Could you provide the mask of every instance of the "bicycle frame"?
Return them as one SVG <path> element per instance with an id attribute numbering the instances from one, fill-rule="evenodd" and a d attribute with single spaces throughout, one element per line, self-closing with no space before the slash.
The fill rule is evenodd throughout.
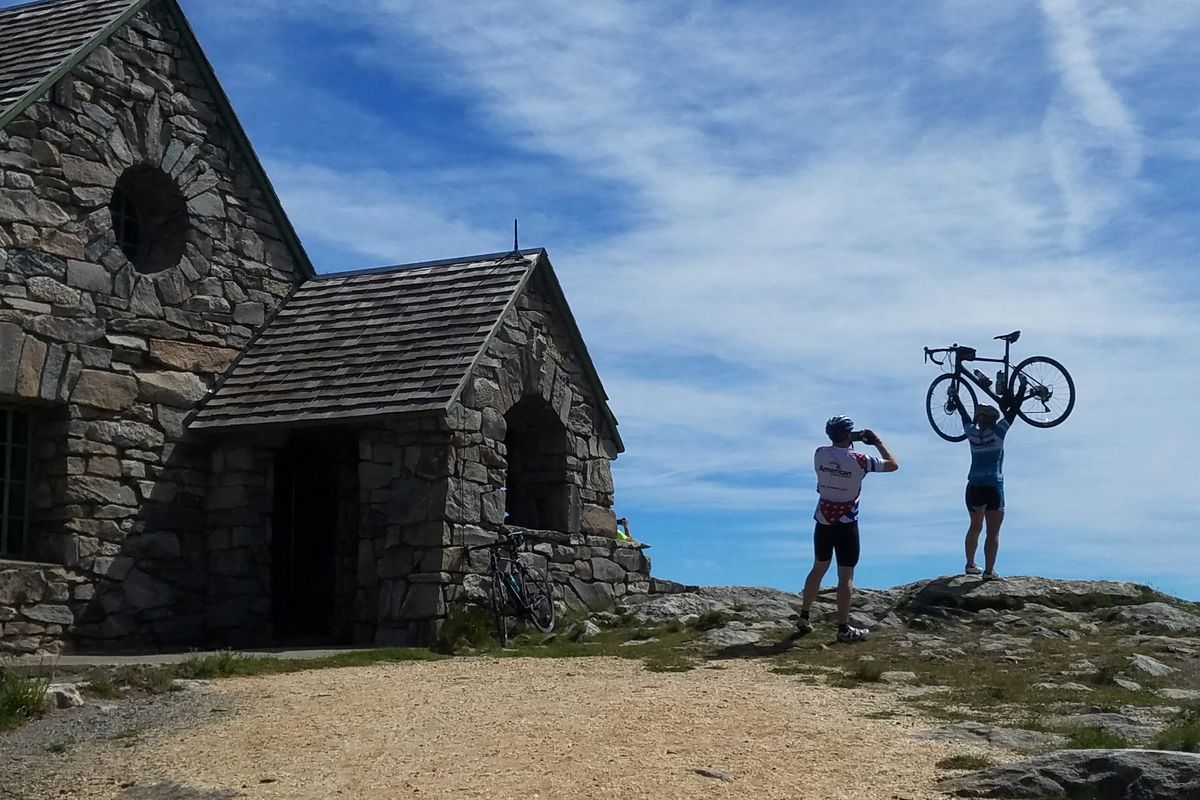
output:
<path id="1" fill-rule="evenodd" d="M 509 542 L 492 549 L 491 554 L 492 561 L 491 570 L 494 575 L 498 574 L 500 579 L 515 607 L 526 614 L 532 612 L 525 598 L 523 575 L 519 570 L 513 568 L 520 558 L 514 543 Z M 498 554 L 501 549 L 508 549 L 510 553 L 503 558 Z"/>
<path id="2" fill-rule="evenodd" d="M 982 362 L 1003 364 L 1003 384 L 996 387 L 1003 392 L 1007 387 L 1010 377 L 1011 364 L 1010 359 L 1011 342 L 1005 338 L 1005 351 L 1003 359 L 982 357 L 977 356 L 967 359 L 960 358 L 961 347 L 956 343 L 948 348 L 924 348 L 926 364 L 930 361 L 940 366 L 945 365 L 947 360 L 952 361 L 952 368 L 950 372 L 959 380 L 965 380 L 969 382 L 997 403 L 1001 403 L 1002 395 L 992 391 L 991 385 L 986 385 L 980 382 L 973 373 L 969 371 L 962 365 L 966 362 Z M 940 353 L 946 353 L 947 357 L 939 360 L 936 355 Z"/>
<path id="3" fill-rule="evenodd" d="M 532 613 L 525 596 L 522 572 L 512 567 L 520 561 L 518 548 L 520 540 L 510 536 L 491 544 L 468 547 L 467 551 L 485 549 L 489 550 L 489 575 L 498 578 L 518 612 L 527 615 Z M 502 598 L 494 598 L 498 603 Z"/>

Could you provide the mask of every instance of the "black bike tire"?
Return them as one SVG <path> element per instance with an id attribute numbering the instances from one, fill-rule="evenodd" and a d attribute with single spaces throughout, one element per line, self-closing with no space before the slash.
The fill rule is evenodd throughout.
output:
<path id="1" fill-rule="evenodd" d="M 942 438 L 950 442 L 963 442 L 966 438 L 965 431 L 960 435 L 949 435 L 938 426 L 933 403 L 939 386 L 943 382 L 957 379 L 961 387 L 965 388 L 971 400 L 970 408 L 967 409 L 968 416 L 973 416 L 974 409 L 978 402 L 974 389 L 970 383 L 964 378 L 951 373 L 944 373 L 933 380 L 927 392 L 926 403 L 927 418 L 934 431 Z M 937 413 L 942 416 L 948 416 L 945 406 L 944 401 L 938 404 Z M 957 410 L 953 414 L 956 420 L 960 419 Z M 960 397 L 962 391 L 960 387 Z"/>
<path id="2" fill-rule="evenodd" d="M 503 573 L 498 566 L 492 569 L 492 597 L 494 621 L 496 626 L 496 634 L 498 643 L 504 648 L 508 643 L 508 627 L 506 609 L 507 605 L 508 589 L 503 579 Z"/>
<path id="3" fill-rule="evenodd" d="M 523 573 L 525 611 L 529 619 L 538 630 L 544 633 L 549 633 L 553 631 L 555 623 L 555 613 L 552 584 L 546 572 L 538 568 L 522 564 L 518 566 Z M 546 609 L 540 616 L 537 609 Z M 535 604 L 535 599 L 540 601 Z"/>
<path id="4" fill-rule="evenodd" d="M 1065 380 L 1065 385 L 1069 395 L 1065 410 L 1059 415 L 1050 421 L 1036 420 L 1027 415 L 1022 407 L 1018 407 L 1017 412 L 1018 416 L 1027 423 L 1035 427 L 1044 428 L 1049 428 L 1057 426 L 1067 419 L 1073 410 L 1076 398 L 1075 388 L 1073 378 L 1062 364 L 1053 358 L 1042 356 L 1033 356 L 1023 360 L 1013 371 L 1010 380 L 1010 392 L 1015 393 L 1018 387 L 1018 375 L 1029 366 L 1036 363 L 1044 363 L 1059 371 Z M 1027 381 L 1033 378 L 1029 375 Z"/>

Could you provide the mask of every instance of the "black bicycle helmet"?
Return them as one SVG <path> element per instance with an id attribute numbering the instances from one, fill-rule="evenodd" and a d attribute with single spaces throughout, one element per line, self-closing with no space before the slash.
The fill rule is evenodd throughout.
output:
<path id="1" fill-rule="evenodd" d="M 825 427 L 825 432 L 833 442 L 846 440 L 854 428 L 854 423 L 849 417 L 842 415 L 832 417 L 828 420 Z"/>

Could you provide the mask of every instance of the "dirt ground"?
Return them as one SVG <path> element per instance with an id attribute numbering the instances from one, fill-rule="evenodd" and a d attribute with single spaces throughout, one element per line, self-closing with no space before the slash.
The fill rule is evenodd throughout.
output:
<path id="1" fill-rule="evenodd" d="M 920 741 L 910 734 L 936 724 L 913 717 L 885 687 L 846 689 L 815 684 L 810 676 L 773 674 L 763 662 L 729 661 L 682 673 L 650 673 L 639 661 L 609 658 L 529 659 L 464 658 L 437 662 L 416 662 L 221 681 L 206 689 L 190 718 L 158 730 L 129 731 L 90 742 L 81 740 L 4 774 L 28 784 L 0 786 L 0 797 L 113 798 L 399 798 L 738 798 L 806 800 L 924 800 L 942 797 L 931 786 L 944 772 L 934 764 L 949 755 L 979 752 L 965 746 Z M 696 768 L 730 773 L 733 782 L 697 775 Z"/>

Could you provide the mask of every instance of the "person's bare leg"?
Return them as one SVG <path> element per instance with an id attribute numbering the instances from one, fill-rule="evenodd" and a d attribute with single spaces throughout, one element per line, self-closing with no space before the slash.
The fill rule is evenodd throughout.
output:
<path id="1" fill-rule="evenodd" d="M 837 602 L 838 624 L 848 624 L 852 598 L 854 567 L 843 567 L 839 566 L 837 570 L 838 582 L 836 598 Z"/>
<path id="2" fill-rule="evenodd" d="M 814 561 L 813 566 L 806 580 L 802 600 L 802 610 L 806 612 L 810 610 L 819 592 L 822 579 L 826 573 L 830 565 L 831 561 Z"/>
<path id="3" fill-rule="evenodd" d="M 978 546 L 979 537 L 984 525 L 985 512 L 981 511 L 969 511 L 970 520 L 965 539 L 965 544 L 966 564 L 970 566 L 975 564 L 975 558 Z"/>
<path id="4" fill-rule="evenodd" d="M 984 544 L 985 566 L 985 571 L 991 573 L 994 569 L 999 547 L 1001 525 L 1004 518 L 1004 512 L 1002 508 L 1001 510 L 985 512 L 986 528 L 986 535 Z"/>

